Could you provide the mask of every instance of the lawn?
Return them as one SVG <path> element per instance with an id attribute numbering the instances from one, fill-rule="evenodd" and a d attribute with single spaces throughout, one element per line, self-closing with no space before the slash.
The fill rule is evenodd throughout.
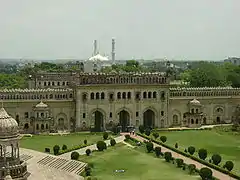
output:
<path id="1" fill-rule="evenodd" d="M 43 152 L 45 148 L 50 148 L 52 152 L 52 150 L 53 146 L 57 144 L 58 144 L 61 148 L 63 144 L 67 145 L 68 148 L 81 144 L 83 144 L 83 141 L 86 139 L 88 142 L 88 144 L 95 143 L 98 141 L 103 139 L 102 134 L 103 133 L 98 133 L 94 134 L 90 133 L 71 133 L 73 134 L 65 135 L 61 135 L 63 136 L 57 135 L 53 136 L 47 135 L 33 135 L 33 137 L 23 137 L 20 142 L 20 146 L 23 148 L 26 148 L 35 150 Z"/>
<path id="2" fill-rule="evenodd" d="M 183 150 L 188 147 L 193 145 L 196 149 L 203 148 L 207 149 L 208 153 L 212 154 L 216 153 L 221 155 L 222 157 L 222 161 L 221 166 L 225 161 L 229 160 L 233 161 L 235 166 L 233 171 L 238 174 L 240 174 L 240 137 L 239 135 L 235 135 L 225 132 L 220 132 L 213 130 L 206 130 L 198 131 L 195 130 L 191 131 L 181 131 L 163 132 L 159 132 L 160 136 L 166 135 L 167 139 L 167 144 L 174 146 L 177 141 L 179 147 Z"/>
<path id="3" fill-rule="evenodd" d="M 179 179 L 190 180 L 199 179 L 199 176 L 191 176 L 181 169 L 176 168 L 176 166 L 170 163 L 165 162 L 163 159 L 157 158 L 152 154 L 145 153 L 145 147 L 140 147 L 132 148 L 121 143 L 113 147 L 109 147 L 106 151 L 102 152 L 95 152 L 89 157 L 85 155 L 81 156 L 79 160 L 85 162 L 93 164 L 92 175 L 93 176 L 97 177 L 98 180 L 159 180 L 174 180 Z M 115 170 L 125 170 L 125 172 L 119 173 L 115 172 Z"/>

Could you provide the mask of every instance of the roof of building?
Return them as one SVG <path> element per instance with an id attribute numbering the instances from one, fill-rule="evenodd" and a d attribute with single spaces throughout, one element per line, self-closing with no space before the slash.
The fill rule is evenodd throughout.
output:
<path id="1" fill-rule="evenodd" d="M 18 124 L 16 120 L 10 116 L 8 114 L 3 107 L 0 110 L 0 137 L 5 136 L 10 137 L 8 136 L 17 135 L 19 133 L 18 128 Z"/>
<path id="2" fill-rule="evenodd" d="M 48 106 L 48 105 L 44 103 L 42 101 L 35 106 L 37 108 L 47 108 Z"/>
<path id="3" fill-rule="evenodd" d="M 89 61 L 108 61 L 110 60 L 106 57 L 99 54 L 98 54 L 94 56 L 90 58 L 89 57 Z"/>

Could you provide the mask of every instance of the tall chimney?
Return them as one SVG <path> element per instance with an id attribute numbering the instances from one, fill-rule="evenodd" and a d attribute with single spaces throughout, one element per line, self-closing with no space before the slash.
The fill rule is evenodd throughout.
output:
<path id="1" fill-rule="evenodd" d="M 93 56 L 97 55 L 97 40 L 94 40 L 94 51 L 93 54 L 94 52 Z"/>
<path id="2" fill-rule="evenodd" d="M 115 63 L 115 39 L 112 39 L 112 53 L 111 51 L 112 58 L 112 62 Z"/>

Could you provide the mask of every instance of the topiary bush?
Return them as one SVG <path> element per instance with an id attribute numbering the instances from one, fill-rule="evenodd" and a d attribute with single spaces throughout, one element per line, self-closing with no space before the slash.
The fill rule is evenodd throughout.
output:
<path id="1" fill-rule="evenodd" d="M 177 167 L 181 168 L 182 167 L 184 163 L 183 159 L 179 158 L 175 160 L 177 165 Z"/>
<path id="2" fill-rule="evenodd" d="M 150 137 L 151 131 L 148 127 L 145 131 L 145 133 L 148 137 L 149 135 Z"/>
<path id="3" fill-rule="evenodd" d="M 188 152 L 186 148 L 184 151 L 186 154 Z"/>
<path id="4" fill-rule="evenodd" d="M 91 150 L 90 149 L 86 149 L 85 154 L 86 152 L 87 157 L 88 156 L 91 154 Z"/>
<path id="5" fill-rule="evenodd" d="M 140 125 L 139 128 L 139 132 L 143 134 L 145 130 L 145 127 L 142 125 Z"/>
<path id="6" fill-rule="evenodd" d="M 211 180 L 212 178 L 212 170 L 206 167 L 204 167 L 200 169 L 199 174 L 201 176 L 202 180 Z"/>
<path id="7" fill-rule="evenodd" d="M 167 137 L 165 136 L 161 136 L 160 139 L 164 144 L 167 140 Z"/>
<path id="8" fill-rule="evenodd" d="M 159 137 L 159 133 L 155 132 L 152 134 L 155 139 L 157 139 Z"/>
<path id="9" fill-rule="evenodd" d="M 211 157 L 213 164 L 218 165 L 221 161 L 222 159 L 220 155 L 219 154 L 216 154 L 212 155 L 212 159 Z"/>
<path id="10" fill-rule="evenodd" d="M 207 157 L 207 150 L 205 149 L 199 149 L 198 154 L 198 155 L 200 159 L 205 160 Z"/>
<path id="11" fill-rule="evenodd" d="M 103 139 L 106 140 L 107 140 L 109 135 L 107 134 L 109 133 L 105 132 L 103 134 Z"/>
<path id="12" fill-rule="evenodd" d="M 194 164 L 190 164 L 188 165 L 189 173 L 192 174 L 196 171 L 196 165 Z"/>
<path id="13" fill-rule="evenodd" d="M 116 143 L 115 139 L 111 139 L 110 142 L 110 143 L 111 146 L 115 146 L 116 144 Z"/>
<path id="14" fill-rule="evenodd" d="M 170 162 L 172 160 L 172 156 L 171 152 L 166 152 L 164 153 L 164 157 L 166 161 L 166 162 Z"/>
<path id="15" fill-rule="evenodd" d="M 67 149 L 67 145 L 64 144 L 62 147 L 62 149 L 63 151 Z"/>
<path id="16" fill-rule="evenodd" d="M 84 143 L 86 146 L 87 144 L 87 140 L 85 138 Z"/>
<path id="17" fill-rule="evenodd" d="M 98 141 L 97 144 L 97 149 L 100 151 L 104 151 L 102 150 L 107 149 L 107 146 L 105 142 L 103 141 Z"/>
<path id="18" fill-rule="evenodd" d="M 178 146 L 178 143 L 175 143 L 175 147 L 177 150 Z"/>
<path id="19" fill-rule="evenodd" d="M 91 176 L 91 167 L 87 165 L 85 168 L 85 175 L 87 176 Z"/>
<path id="20" fill-rule="evenodd" d="M 157 148 L 156 146 L 154 150 L 156 155 L 158 158 L 161 154 L 161 147 L 157 146 Z"/>
<path id="21" fill-rule="evenodd" d="M 79 153 L 75 151 L 71 153 L 71 159 L 74 160 L 78 160 L 79 156 Z"/>
<path id="22" fill-rule="evenodd" d="M 188 148 L 188 153 L 192 155 L 194 154 L 196 149 L 194 148 L 196 147 L 191 146 L 189 147 Z"/>
<path id="23" fill-rule="evenodd" d="M 60 148 L 60 146 L 59 145 L 55 145 L 53 148 L 54 155 L 58 155 Z"/>
<path id="24" fill-rule="evenodd" d="M 50 148 L 45 148 L 45 153 L 50 153 Z"/>
<path id="25" fill-rule="evenodd" d="M 151 142 L 147 142 L 146 144 L 147 152 L 150 153 L 153 149 L 153 143 Z"/>
<path id="26" fill-rule="evenodd" d="M 231 161 L 226 161 L 223 167 L 224 168 L 225 168 L 229 171 L 231 171 L 233 169 L 234 165 L 235 164 Z"/>

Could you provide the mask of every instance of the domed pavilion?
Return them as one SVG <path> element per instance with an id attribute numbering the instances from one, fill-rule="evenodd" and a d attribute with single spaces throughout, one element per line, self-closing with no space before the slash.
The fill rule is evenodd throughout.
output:
<path id="1" fill-rule="evenodd" d="M 20 160 L 19 143 L 20 137 L 21 139 L 18 129 L 18 125 L 17 121 L 10 116 L 8 114 L 3 107 L 0 110 L 0 180 L 12 179 L 23 180 L 27 180 L 30 174 L 27 170 L 27 166 L 26 162 Z"/>

